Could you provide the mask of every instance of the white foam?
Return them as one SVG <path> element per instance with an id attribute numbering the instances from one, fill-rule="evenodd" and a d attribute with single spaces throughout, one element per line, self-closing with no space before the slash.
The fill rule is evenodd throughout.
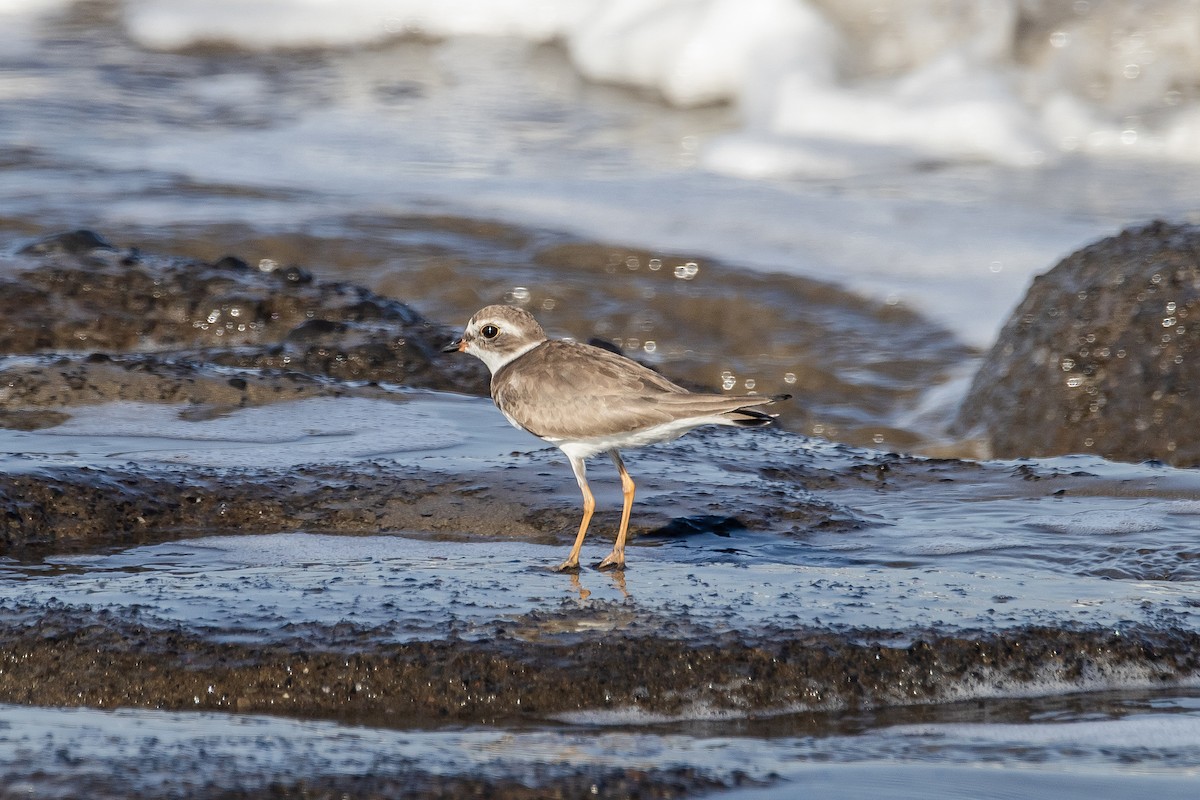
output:
<path id="1" fill-rule="evenodd" d="M 593 80 L 629 84 L 654 90 L 674 105 L 687 106 L 739 99 L 748 104 L 758 83 L 786 68 L 832 76 L 834 51 L 839 40 L 831 25 L 810 6 L 788 0 L 706 0 L 687 2 L 626 2 L 601 4 L 565 37 L 568 49 L 579 71 Z"/>
<path id="2" fill-rule="evenodd" d="M 72 0 L 0 0 L 0 52 L 6 58 L 26 57 L 37 49 L 36 39 L 32 34 L 37 21 L 47 15 L 70 5 Z M 9 99 L 15 96 L 29 96 L 40 88 L 28 81 L 18 79 L 8 80 L 0 68 L 0 99 Z"/>
<path id="3" fill-rule="evenodd" d="M 983 529 L 959 529 L 954 533 L 946 534 L 929 539 L 912 538 L 901 542 L 902 552 L 913 555 L 935 556 L 958 555 L 1005 549 L 1014 546 L 1009 539 L 993 530 Z"/>
<path id="4" fill-rule="evenodd" d="M 1118 719 L 1030 724 L 947 724 L 907 725 L 890 728 L 889 732 L 901 736 L 952 739 L 958 742 L 1001 744 L 1016 743 L 1029 747 L 1047 748 L 1056 746 L 1127 749 L 1134 744 L 1147 750 L 1200 750 L 1200 717 L 1190 714 L 1147 714 Z"/>
<path id="5" fill-rule="evenodd" d="M 1181 515 L 1200 515 L 1200 500 L 1178 500 L 1166 504 L 1161 508 L 1165 513 Z"/>
<path id="6" fill-rule="evenodd" d="M 1167 41 L 1171 24 L 1185 23 L 1196 11 L 1167 0 L 1153 23 L 1157 60 L 1100 99 L 1080 92 L 1082 63 L 1114 76 L 1112 37 L 1122 13 L 1108 5 L 1064 22 L 1026 10 L 1027 27 L 1047 26 L 1040 39 L 1021 40 L 1033 56 L 1014 56 L 1013 0 L 963 5 L 952 15 L 934 0 L 894 3 L 698 0 L 437 2 L 433 0 L 273 0 L 263 3 L 130 0 L 121 7 L 131 35 L 154 48 L 221 40 L 256 49 L 305 45 L 342 48 L 326 65 L 339 90 L 315 103 L 294 86 L 283 109 L 273 104 L 279 89 L 249 68 L 180 78 L 174 100 L 189 108 L 262 120 L 263 125 L 176 126 L 166 135 L 113 132 L 82 136 L 74 126 L 51 125 L 23 135 L 64 163 L 86 163 L 102 174 L 131 173 L 156 185 L 165 176 L 209 184 L 296 190 L 284 201 L 227 198 L 219 203 L 172 202 L 153 192 L 110 192 L 101 184 L 30 194 L 72 198 L 84 208 L 104 208 L 107 225 L 206 222 L 222 217 L 293 226 L 332 213 L 445 213 L 495 219 L 648 249 L 718 258 L 741 267 L 790 272 L 835 283 L 875 301 L 909 305 L 974 346 L 986 347 L 1035 274 L 1078 247 L 1151 215 L 1184 219 L 1196 209 L 1193 175 L 1116 157 L 1129 151 L 1165 160 L 1200 150 L 1200 108 L 1181 95 L 1169 106 L 1161 86 L 1195 84 L 1188 41 Z M 689 133 L 697 116 L 593 94 L 581 107 L 572 91 L 549 91 L 545 62 L 526 42 L 558 41 L 578 71 L 596 80 L 641 86 L 681 106 L 726 99 L 737 108 L 726 131 Z M 41 73 L 0 84 L 0 96 L 27 98 L 49 93 Z M 1044 170 L 970 166 L 954 171 L 913 169 L 955 160 L 1021 164 L 1052 164 Z M 435 45 L 361 48 L 407 31 L 445 38 Z M 423 89 L 403 104 L 383 102 L 376 90 L 410 80 Z M 12 21 L 27 21 L 62 4 L 10 1 Z M 1073 34 L 1071 54 L 1047 44 L 1056 24 L 1096 29 Z M 832 187 L 801 178 L 846 179 Z M 1089 159 L 1055 159 L 1084 151 Z"/>
<path id="7" fill-rule="evenodd" d="M 624 707 L 600 709 L 589 709 L 571 712 L 565 712 L 547 715 L 552 719 L 569 724 L 602 727 L 623 727 L 648 726 L 687 721 L 700 721 L 711 722 L 744 719 L 751 716 L 750 712 L 716 707 L 710 704 L 693 702 L 688 704 L 676 714 L 664 714 L 648 711 L 635 707 Z"/>
<path id="8" fill-rule="evenodd" d="M 227 0 L 198 4 L 177 0 L 128 0 L 124 15 L 131 34 L 150 47 L 175 48 L 202 41 L 225 41 L 252 48 L 360 45 L 412 32 L 438 37 L 487 35 L 563 41 L 578 70 L 590 79 L 644 87 L 681 107 L 729 100 L 740 107 L 746 125 L 737 147 L 717 146 L 705 161 L 710 167 L 741 175 L 817 171 L 826 175 L 832 166 L 814 155 L 831 145 L 835 163 L 839 143 L 853 142 L 890 151 L 874 158 L 986 159 L 1006 164 L 1033 165 L 1073 152 L 1200 161 L 1200 113 L 1175 87 L 1195 85 L 1200 69 L 1200 40 L 1187 34 L 1200 23 L 1200 9 L 1183 1 L 1158 3 L 1152 17 L 1110 3 L 1079 6 L 1070 14 L 1033 10 L 1016 0 L 999 0 L 961 5 L 949 14 L 941 2 L 828 3 L 787 0 L 563 0 L 554 3 L 541 0 L 272 0 L 250 4 Z M 8 0 L 13 7 L 37 9 L 57 4 Z"/>
<path id="9" fill-rule="evenodd" d="M 1048 663 L 1034 670 L 1029 675 L 1013 676 L 987 668 L 981 668 L 959 682 L 946 682 L 940 686 L 940 701 L 945 702 L 958 702 L 987 699 L 1044 697 L 1084 692 L 1153 689 L 1163 686 L 1166 680 L 1172 685 L 1188 688 L 1200 687 L 1200 676 L 1180 677 L 1165 670 L 1158 670 L 1151 664 L 1114 664 L 1098 659 L 1087 664 L 1077 672 L 1074 665 L 1059 665 Z"/>
<path id="10" fill-rule="evenodd" d="M 72 0 L 0 0 L 0 14 L 25 15 L 38 15 L 62 9 L 72 4 Z"/>
<path id="11" fill-rule="evenodd" d="M 1136 511 L 1124 512 L 1083 512 L 1065 516 L 1034 516 L 1027 520 L 1029 525 L 1060 533 L 1087 535 L 1117 535 L 1158 530 L 1166 526 L 1162 517 L 1158 512 Z"/>
<path id="12" fill-rule="evenodd" d="M 130 0 L 125 5 L 125 20 L 130 32 L 147 46 L 168 49 L 206 41 L 228 42 L 255 49 L 291 47 L 364 45 L 407 34 L 441 37 L 478 35 L 489 36 L 513 36 L 539 41 L 549 40 L 578 24 L 598 5 L 594 0 L 562 0 L 558 2 L 538 2 L 534 0 L 354 0 L 263 0 L 251 4 L 235 0 L 212 0 L 201 5 L 180 0 Z"/>

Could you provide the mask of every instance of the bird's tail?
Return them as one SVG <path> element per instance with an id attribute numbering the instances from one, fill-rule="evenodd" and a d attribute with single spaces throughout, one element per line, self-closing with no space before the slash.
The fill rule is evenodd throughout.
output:
<path id="1" fill-rule="evenodd" d="M 760 427 L 770 425 L 779 414 L 771 414 L 753 409 L 749 406 L 736 409 L 721 415 L 732 424 L 741 427 Z M 767 405 L 792 398 L 790 394 L 781 394 L 766 398 L 754 398 L 755 402 L 751 405 Z"/>

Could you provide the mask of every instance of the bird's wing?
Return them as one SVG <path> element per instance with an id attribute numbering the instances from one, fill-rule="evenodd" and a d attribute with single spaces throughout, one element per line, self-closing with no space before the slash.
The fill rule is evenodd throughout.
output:
<path id="1" fill-rule="evenodd" d="M 773 402 L 772 398 L 756 396 L 743 397 L 691 393 L 634 361 L 602 349 L 572 342 L 548 341 L 501 369 L 493 381 L 493 398 L 506 415 L 527 431 L 550 440 L 587 438 L 641 429 L 690 417 L 717 416 L 745 407 Z"/>

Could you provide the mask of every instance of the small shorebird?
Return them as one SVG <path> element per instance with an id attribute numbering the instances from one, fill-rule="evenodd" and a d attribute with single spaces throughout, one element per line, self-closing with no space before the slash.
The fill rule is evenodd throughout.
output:
<path id="1" fill-rule="evenodd" d="M 484 307 L 470 319 L 462 336 L 445 348 L 443 352 L 466 352 L 484 361 L 491 373 L 491 394 L 494 402 L 511 424 L 559 447 L 567 457 L 583 495 L 583 517 L 572 551 L 557 570 L 578 570 L 581 549 L 595 505 L 586 477 L 586 458 L 607 451 L 620 473 L 624 498 L 622 518 L 613 550 L 597 567 L 601 569 L 623 569 L 625 544 L 635 488 L 619 454 L 619 449 L 673 440 L 697 427 L 711 424 L 756 427 L 770 424 L 774 416 L 751 408 L 790 398 L 787 394 L 772 396 L 735 396 L 693 393 L 669 381 L 657 373 L 625 357 L 597 347 L 572 341 L 550 340 L 532 314 L 518 307 L 495 305 Z"/>

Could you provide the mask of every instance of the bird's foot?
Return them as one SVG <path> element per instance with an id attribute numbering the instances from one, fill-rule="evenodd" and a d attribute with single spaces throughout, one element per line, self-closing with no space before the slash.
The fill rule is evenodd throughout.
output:
<path id="1" fill-rule="evenodd" d="M 602 570 L 618 570 L 622 571 L 625 569 L 624 552 L 615 550 L 604 559 L 597 565 L 597 569 Z"/>
<path id="2" fill-rule="evenodd" d="M 556 566 L 551 569 L 556 572 L 577 573 L 581 570 L 577 559 L 573 560 L 569 559 Z"/>

